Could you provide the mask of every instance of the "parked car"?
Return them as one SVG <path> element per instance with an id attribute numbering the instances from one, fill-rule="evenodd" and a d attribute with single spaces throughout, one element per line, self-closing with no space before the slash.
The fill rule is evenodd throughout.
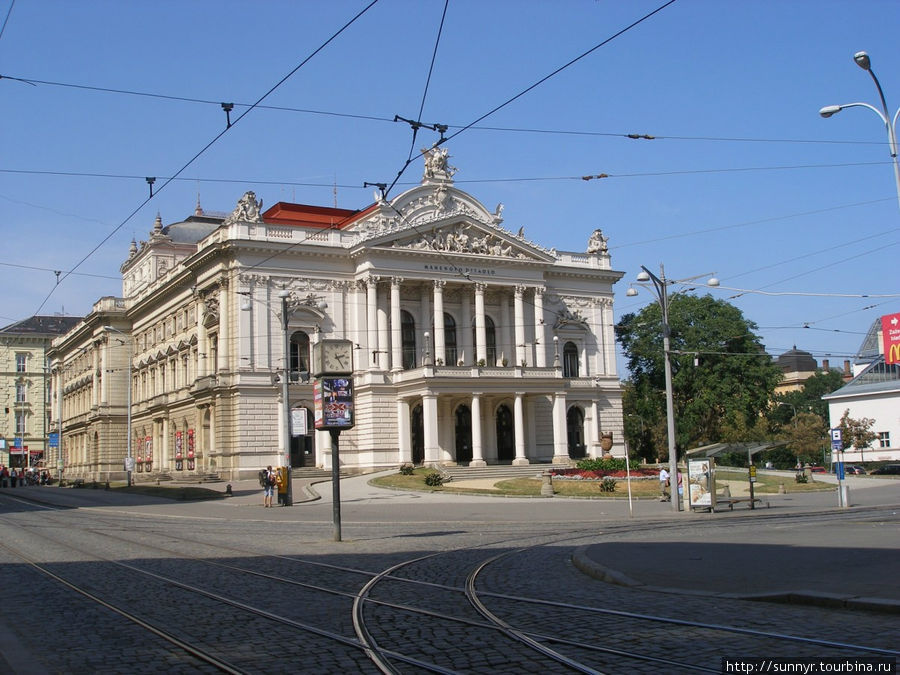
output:
<path id="1" fill-rule="evenodd" d="M 860 475 L 864 475 L 867 473 L 863 466 L 855 465 L 845 465 L 844 470 L 846 474 Z"/>
<path id="2" fill-rule="evenodd" d="M 881 466 L 875 469 L 870 472 L 871 475 L 900 475 L 900 464 L 889 464 Z"/>
<path id="3" fill-rule="evenodd" d="M 816 465 L 810 465 L 812 466 L 804 467 L 809 469 L 812 473 L 827 473 L 826 469 L 824 467 Z"/>

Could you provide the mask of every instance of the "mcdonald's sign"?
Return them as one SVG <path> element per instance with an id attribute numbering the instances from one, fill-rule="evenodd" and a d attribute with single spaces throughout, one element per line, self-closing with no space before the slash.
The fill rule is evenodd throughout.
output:
<path id="1" fill-rule="evenodd" d="M 885 360 L 886 364 L 900 363 L 900 312 L 895 314 L 885 315 L 881 317 L 882 329 L 882 341 Z"/>

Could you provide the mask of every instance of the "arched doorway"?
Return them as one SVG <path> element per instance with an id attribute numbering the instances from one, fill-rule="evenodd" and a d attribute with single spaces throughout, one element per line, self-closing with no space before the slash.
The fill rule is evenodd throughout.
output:
<path id="1" fill-rule="evenodd" d="M 515 459 L 515 433 L 512 413 L 507 405 L 502 405 L 497 410 L 496 419 L 497 459 L 501 462 L 510 462 Z"/>
<path id="2" fill-rule="evenodd" d="M 412 460 L 413 464 L 420 464 L 424 463 L 424 420 L 423 407 L 420 403 L 413 408 L 411 418 L 411 427 L 410 431 L 411 437 L 411 444 Z"/>
<path id="3" fill-rule="evenodd" d="M 294 418 L 305 413 L 306 420 L 305 433 L 298 435 L 293 435 L 293 429 L 290 443 L 291 451 L 291 465 L 293 468 L 302 467 L 316 467 L 316 456 L 314 444 L 314 434 L 312 434 L 313 424 L 313 418 L 312 413 L 308 408 L 302 407 L 298 407 L 293 410 Z"/>
<path id="4" fill-rule="evenodd" d="M 568 454 L 570 458 L 579 459 L 586 457 L 586 447 L 584 441 L 584 415 L 582 410 L 576 406 L 572 406 L 567 413 L 567 436 Z"/>
<path id="5" fill-rule="evenodd" d="M 470 409 L 466 405 L 461 405 L 456 409 L 455 420 L 455 455 L 457 464 L 469 463 L 472 459 L 472 422 Z"/>

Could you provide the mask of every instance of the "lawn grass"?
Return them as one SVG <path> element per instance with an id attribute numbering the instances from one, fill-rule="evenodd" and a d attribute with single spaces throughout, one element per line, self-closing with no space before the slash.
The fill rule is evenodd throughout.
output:
<path id="1" fill-rule="evenodd" d="M 448 481 L 441 486 L 427 486 L 424 481 L 426 474 L 435 472 L 430 468 L 416 468 L 412 475 L 392 474 L 374 479 L 370 482 L 376 486 L 388 488 L 466 494 L 485 494 L 511 496 L 537 497 L 541 495 L 542 480 L 538 478 L 512 478 L 496 482 L 492 488 L 464 487 Z M 619 479 L 615 492 L 602 492 L 600 480 L 565 480 L 557 478 L 552 481 L 555 495 L 566 497 L 599 498 L 607 499 L 628 497 L 628 490 L 625 479 Z M 782 483 L 786 492 L 833 490 L 835 485 L 814 481 L 806 484 L 796 483 L 793 479 L 779 476 L 758 476 L 754 488 L 755 493 L 778 493 Z M 631 493 L 633 498 L 659 498 L 659 481 L 655 478 L 631 479 Z M 717 481 L 740 481 L 749 485 L 747 470 L 716 470 Z M 717 489 L 724 487 L 720 482 Z"/>

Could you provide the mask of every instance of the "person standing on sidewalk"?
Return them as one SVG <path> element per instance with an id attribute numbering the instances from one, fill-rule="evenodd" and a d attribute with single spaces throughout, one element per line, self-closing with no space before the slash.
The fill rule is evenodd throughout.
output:
<path id="1" fill-rule="evenodd" d="M 276 485 L 276 475 L 271 465 L 269 465 L 265 471 L 264 482 L 264 507 L 268 508 L 272 507 L 272 500 Z"/>

